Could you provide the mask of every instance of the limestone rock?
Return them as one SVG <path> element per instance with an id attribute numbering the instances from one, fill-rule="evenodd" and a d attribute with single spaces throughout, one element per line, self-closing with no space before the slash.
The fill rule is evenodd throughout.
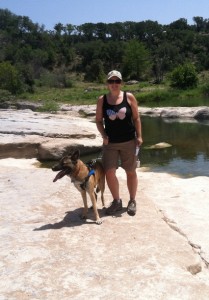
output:
<path id="1" fill-rule="evenodd" d="M 81 152 L 81 155 L 96 152 L 101 150 L 102 140 L 92 119 L 82 118 L 77 116 L 71 115 L 71 112 L 67 112 L 55 114 L 45 113 L 38 113 L 27 109 L 25 110 L 0 110 L 0 131 L 1 135 L 0 148 L 0 158 L 12 157 L 17 158 L 38 158 L 41 160 L 54 160 L 60 158 L 61 155 L 75 148 L 79 148 Z"/>
<path id="2" fill-rule="evenodd" d="M 209 120 L 209 109 L 207 106 L 206 108 L 202 108 L 197 111 L 194 116 L 195 119 L 200 120 Z"/>
<path id="3" fill-rule="evenodd" d="M 209 109 L 206 107 L 160 107 L 152 108 L 140 107 L 140 111 L 141 115 L 145 115 L 155 117 L 160 117 L 170 119 L 178 119 L 180 118 L 184 120 L 189 119 L 194 121 L 197 120 L 208 119 Z"/>
<path id="4" fill-rule="evenodd" d="M 121 196 L 123 200 L 123 210 L 114 217 L 106 216 L 99 200 L 98 207 L 103 223 L 99 226 L 95 224 L 93 211 L 89 210 L 88 218 L 85 222 L 80 219 L 82 204 L 80 194 L 71 183 L 69 178 L 65 177 L 57 183 L 53 183 L 54 174 L 50 169 L 38 168 L 36 160 L 5 159 L 0 161 L 0 180 L 1 202 L 2 207 L 0 219 L 1 230 L 0 235 L 0 289 L 1 293 L 0 298 L 5 299 L 100 299 L 108 300 L 123 299 L 152 300 L 180 300 L 184 299 L 195 300 L 207 300 L 209 293 L 209 281 L 208 270 L 204 266 L 198 254 L 194 252 L 186 237 L 171 229 L 162 218 L 157 208 L 157 204 L 154 200 L 152 190 L 159 190 L 159 183 L 167 183 L 169 190 L 169 200 L 160 188 L 158 196 L 170 202 L 176 194 L 177 190 L 175 184 L 170 184 L 170 176 L 163 174 L 151 174 L 138 170 L 140 186 L 137 194 L 138 212 L 133 218 L 126 213 L 126 206 L 128 202 L 128 192 L 126 186 L 126 179 L 123 170 L 119 168 L 118 173 L 121 187 Z M 108 187 L 105 191 L 106 206 L 112 201 Z M 191 190 L 190 205 L 196 201 Z M 186 220 L 192 228 L 192 218 Z M 180 202 L 184 202 L 184 193 Z"/>
<path id="5" fill-rule="evenodd" d="M 168 143 L 164 142 L 162 142 L 149 146 L 143 148 L 148 149 L 162 149 L 170 147 L 172 147 L 172 145 Z"/>

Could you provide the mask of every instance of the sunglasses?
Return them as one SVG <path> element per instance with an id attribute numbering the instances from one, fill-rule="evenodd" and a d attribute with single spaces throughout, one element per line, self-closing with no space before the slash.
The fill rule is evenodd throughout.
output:
<path id="1" fill-rule="evenodd" d="M 114 79 L 116 80 L 110 79 L 106 81 L 109 83 L 107 84 L 115 84 L 113 83 L 120 84 L 121 82 L 121 80 L 119 79 Z"/>

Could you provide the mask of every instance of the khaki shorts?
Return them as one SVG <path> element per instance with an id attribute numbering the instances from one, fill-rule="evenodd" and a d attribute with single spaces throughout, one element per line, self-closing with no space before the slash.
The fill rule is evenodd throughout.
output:
<path id="1" fill-rule="evenodd" d="M 136 163 L 137 157 L 135 154 L 136 148 L 136 144 L 135 139 L 127 142 L 117 143 L 110 143 L 107 145 L 103 145 L 103 155 L 102 159 L 104 168 L 106 170 L 114 168 L 118 168 L 120 166 L 126 171 L 133 172 L 136 168 Z"/>

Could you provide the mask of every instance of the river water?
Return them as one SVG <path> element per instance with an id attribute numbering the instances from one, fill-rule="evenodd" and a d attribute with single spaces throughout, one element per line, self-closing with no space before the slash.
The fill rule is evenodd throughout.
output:
<path id="1" fill-rule="evenodd" d="M 142 117 L 142 125 L 144 142 L 140 152 L 141 167 L 147 167 L 147 169 L 156 172 L 164 172 L 173 174 L 182 177 L 209 176 L 209 122 L 184 122 L 176 120 L 148 117 Z M 149 147 L 153 145 L 162 142 L 170 143 L 172 147 L 160 149 L 150 149 Z"/>

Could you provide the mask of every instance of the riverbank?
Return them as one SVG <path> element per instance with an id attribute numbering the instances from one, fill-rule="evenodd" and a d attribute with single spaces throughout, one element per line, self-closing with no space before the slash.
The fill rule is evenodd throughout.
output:
<path id="1" fill-rule="evenodd" d="M 75 148 L 79 148 L 82 155 L 99 152 L 102 144 L 102 139 L 96 128 L 94 120 L 95 119 L 96 105 L 84 105 L 80 106 L 62 105 L 59 112 L 55 113 L 40 113 L 36 111 L 37 107 L 30 103 L 22 103 L 17 106 L 21 109 L 8 109 L 0 110 L 0 132 L 1 136 L 0 147 L 0 158 L 5 158 L 9 157 L 18 158 L 31 158 L 35 157 L 41 161 L 52 160 L 57 160 L 65 153 Z M 208 122 L 209 118 L 209 108 L 205 107 L 185 108 L 186 107 L 176 108 L 148 108 L 140 107 L 139 111 L 142 116 L 159 117 L 159 116 L 168 120 L 173 120 L 177 119 L 184 122 Z"/>
<path id="2" fill-rule="evenodd" d="M 52 155 L 55 159 L 61 156 L 63 152 L 76 146 L 84 151 L 101 147 L 101 139 L 93 121 L 95 109 L 91 106 L 74 108 L 65 105 L 58 114 L 39 113 L 29 110 L 0 110 L 1 149 L 0 170 L 1 213 L 0 217 L 1 229 L 0 248 L 1 264 L 0 299 L 67 299 L 71 298 L 81 300 L 87 297 L 97 300 L 102 299 L 177 300 L 207 300 L 209 291 L 209 256 L 208 217 L 209 213 L 208 196 L 208 178 L 203 176 L 187 179 L 177 178 L 164 173 L 144 172 L 143 168 L 137 169 L 139 184 L 137 195 L 138 212 L 135 217 L 128 216 L 125 208 L 129 200 L 125 175 L 120 167 L 118 171 L 124 208 L 122 212 L 114 218 L 105 214 L 98 200 L 98 207 L 103 223 L 100 227 L 94 223 L 92 211 L 84 224 L 79 217 L 82 205 L 80 195 L 68 179 L 64 178 L 56 183 L 53 183 L 54 174 L 50 169 L 40 168 L 36 157 L 43 152 L 46 158 Z M 112 201 L 110 193 L 106 186 L 105 197 L 107 205 Z M 87 115 L 90 114 L 89 118 L 81 118 L 80 113 Z M 36 146 L 35 150 L 30 152 L 31 145 Z M 25 159 L 29 152 L 32 157 Z M 11 153 L 16 154 L 12 159 Z M 189 120 L 197 121 L 193 117 Z M 17 155 L 23 155 L 21 159 Z"/>

